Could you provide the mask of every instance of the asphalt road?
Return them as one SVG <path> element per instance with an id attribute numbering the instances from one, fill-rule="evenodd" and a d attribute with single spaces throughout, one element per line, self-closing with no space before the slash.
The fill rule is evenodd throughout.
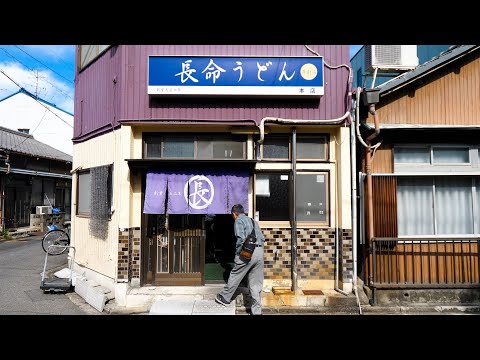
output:
<path id="1" fill-rule="evenodd" d="M 0 240 L 0 315 L 83 315 L 89 314 L 70 299 L 78 294 L 72 293 L 44 293 L 40 288 L 41 279 L 45 258 L 45 254 L 41 245 L 41 236 L 31 236 L 27 238 L 16 240 Z M 67 254 L 56 256 L 50 256 L 47 263 L 47 270 L 61 269 L 67 266 Z"/>

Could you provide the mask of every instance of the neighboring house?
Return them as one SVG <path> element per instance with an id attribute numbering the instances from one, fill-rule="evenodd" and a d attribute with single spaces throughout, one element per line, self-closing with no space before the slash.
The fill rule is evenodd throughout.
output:
<path id="1" fill-rule="evenodd" d="M 17 92 L 6 97 L 0 100 L 0 126 L 33 135 L 35 139 L 48 145 L 64 153 L 71 155 L 73 154 L 73 145 L 72 141 L 73 133 L 73 114 L 59 108 L 55 105 L 38 97 L 24 89 L 22 89 Z"/>
<path id="2" fill-rule="evenodd" d="M 365 87 L 370 89 L 373 78 L 372 76 L 363 76 L 367 73 L 365 67 L 365 55 L 366 47 L 364 44 L 351 59 L 351 63 L 353 74 L 353 88 L 362 87 L 365 80 Z M 417 50 L 418 64 L 422 64 L 432 59 L 433 57 L 438 55 L 442 52 L 447 50 L 452 45 L 417 45 Z M 388 73 L 380 69 L 375 81 L 375 86 L 378 86 L 400 74 L 399 72 L 393 72 L 391 71 Z"/>
<path id="3" fill-rule="evenodd" d="M 338 290 L 352 293 L 353 271 L 349 118 L 351 105 L 349 75 L 348 45 L 312 45 L 310 50 L 304 45 L 119 45 L 106 48 L 93 45 L 77 45 L 77 64 L 75 90 L 75 115 L 73 169 L 73 197 L 72 237 L 76 252 L 74 270 L 114 291 L 117 304 L 124 306 L 137 306 L 177 284 L 172 290 L 199 297 L 216 291 L 228 276 L 234 255 L 233 221 L 230 212 L 232 205 L 241 202 L 250 215 L 257 218 L 265 236 L 265 286 L 288 286 L 308 304 L 301 290 Z"/>
<path id="4" fill-rule="evenodd" d="M 480 109 L 479 93 L 480 83 L 480 45 L 462 45 L 452 47 L 431 60 L 380 86 L 379 101 L 376 105 L 380 132 L 371 145 L 381 141 L 381 146 L 375 151 L 371 165 L 372 187 L 372 218 L 365 217 L 364 256 L 363 276 L 366 284 L 372 288 L 375 303 L 384 304 L 421 302 L 456 303 L 480 302 L 479 246 L 480 232 L 480 125 L 478 116 Z M 367 182 L 366 180 L 360 208 L 369 213 Z M 364 180 L 368 178 L 365 147 L 360 149 Z M 367 122 L 370 130 L 364 130 L 364 138 L 372 133 L 373 118 L 370 114 Z"/>
<path id="5" fill-rule="evenodd" d="M 50 205 L 50 203 L 65 213 L 65 219 L 69 220 L 71 209 L 71 177 L 72 156 L 64 153 L 35 139 L 30 135 L 6 128 L 0 127 L 0 179 L 1 225 L 2 229 L 25 227 L 30 226 L 30 216 L 36 206 Z"/>

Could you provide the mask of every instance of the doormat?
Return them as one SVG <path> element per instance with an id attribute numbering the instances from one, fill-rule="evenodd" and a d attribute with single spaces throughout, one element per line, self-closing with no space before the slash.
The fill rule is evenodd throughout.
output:
<path id="1" fill-rule="evenodd" d="M 222 264 L 212 263 L 210 264 L 205 264 L 205 270 L 204 268 L 205 276 L 205 280 L 224 280 L 224 278 L 225 268 L 220 265 Z"/>
<path id="2" fill-rule="evenodd" d="M 320 290 L 302 290 L 303 294 L 306 295 L 324 295 L 324 293 Z"/>

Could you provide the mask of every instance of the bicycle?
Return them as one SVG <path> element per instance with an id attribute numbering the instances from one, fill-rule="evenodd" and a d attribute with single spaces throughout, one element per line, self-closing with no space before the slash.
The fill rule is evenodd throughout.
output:
<path id="1" fill-rule="evenodd" d="M 59 255 L 65 252 L 70 244 L 70 223 L 64 222 L 64 230 L 59 228 L 55 225 L 48 226 L 48 232 L 44 236 L 42 240 L 42 247 L 45 252 L 48 252 L 49 255 Z M 56 245 L 51 247 L 49 247 L 50 245 Z"/>

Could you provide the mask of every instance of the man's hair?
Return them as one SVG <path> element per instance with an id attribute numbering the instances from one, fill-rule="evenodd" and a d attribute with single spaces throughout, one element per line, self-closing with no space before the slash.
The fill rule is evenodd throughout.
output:
<path id="1" fill-rule="evenodd" d="M 235 213 L 238 215 L 240 214 L 244 214 L 244 209 L 242 205 L 240 204 L 236 204 L 232 206 L 231 212 L 232 214 Z"/>

